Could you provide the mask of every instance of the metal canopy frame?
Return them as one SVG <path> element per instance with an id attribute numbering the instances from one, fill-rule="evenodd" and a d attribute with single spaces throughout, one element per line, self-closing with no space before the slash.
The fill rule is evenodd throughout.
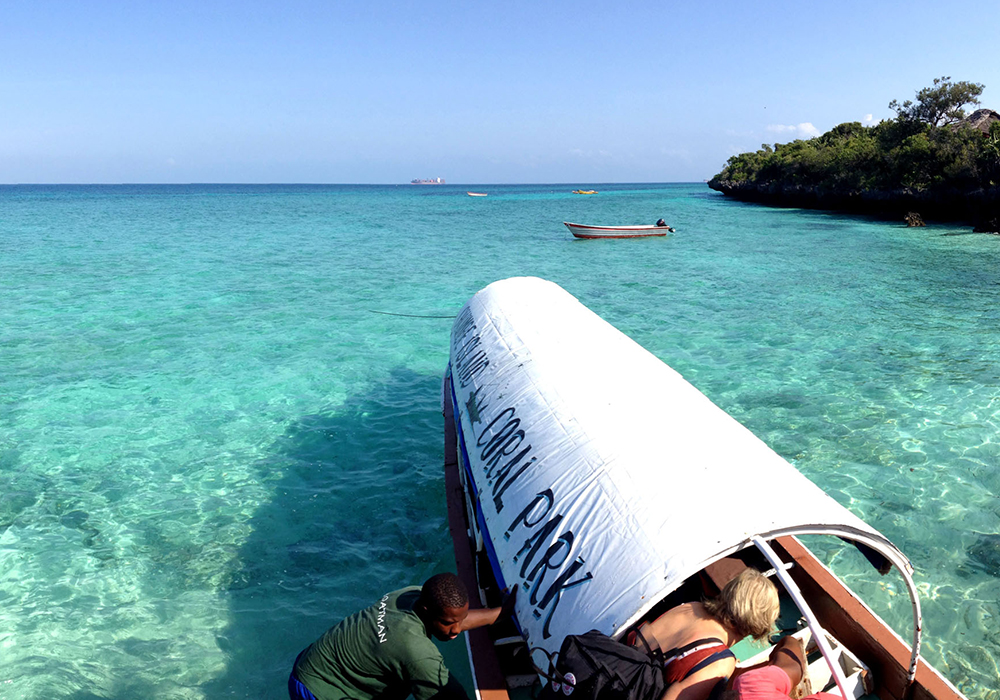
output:
<path id="1" fill-rule="evenodd" d="M 827 642 L 821 625 L 809 606 L 797 584 L 787 572 L 785 564 L 767 542 L 759 536 L 753 536 L 750 540 L 774 568 L 775 574 L 806 619 L 809 627 L 839 687 L 842 697 L 847 698 L 846 681 L 841 670 L 834 660 L 834 655 Z M 910 662 L 906 682 L 911 685 L 915 680 L 921 643 L 922 625 L 922 614 L 916 587 L 911 574 L 909 562 L 893 548 L 886 547 L 880 542 L 855 535 L 850 537 L 839 535 L 845 539 L 855 541 L 872 548 L 896 566 L 905 581 L 910 599 L 914 623 Z M 802 532 L 796 534 L 831 534 L 828 532 Z"/>

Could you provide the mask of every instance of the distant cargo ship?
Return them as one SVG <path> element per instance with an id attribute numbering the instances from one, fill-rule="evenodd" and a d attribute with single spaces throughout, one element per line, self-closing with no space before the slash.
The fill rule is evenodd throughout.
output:
<path id="1" fill-rule="evenodd" d="M 415 179 L 411 180 L 411 184 L 418 185 L 426 185 L 445 184 L 445 180 L 441 178 L 433 178 L 431 179 Z"/>

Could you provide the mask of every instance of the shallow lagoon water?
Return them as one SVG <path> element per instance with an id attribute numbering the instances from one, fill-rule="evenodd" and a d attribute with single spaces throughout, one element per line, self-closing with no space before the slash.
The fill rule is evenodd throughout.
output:
<path id="1" fill-rule="evenodd" d="M 572 195 L 577 186 L 202 186 L 0 187 L 0 698 L 280 698 L 293 657 L 332 623 L 387 591 L 453 566 L 443 496 L 440 382 L 447 360 L 450 319 L 470 295 L 495 279 L 530 274 L 553 280 L 669 364 L 840 501 L 896 542 L 913 560 L 925 614 L 925 657 L 972 698 L 998 698 L 1000 685 L 1000 444 L 1000 239 L 949 226 L 918 228 L 828 213 L 764 208 L 727 201 L 702 184 L 593 186 L 600 195 Z M 881 578 L 842 547 L 826 545 L 826 560 L 908 639 L 909 607 L 898 577 Z M 668 238 L 577 242 L 560 223 L 648 223 L 662 217 L 678 230 Z M 461 644 L 443 647 L 458 676 L 467 678 Z M 467 198 L 465 189 L 489 192 L 486 198 Z"/>

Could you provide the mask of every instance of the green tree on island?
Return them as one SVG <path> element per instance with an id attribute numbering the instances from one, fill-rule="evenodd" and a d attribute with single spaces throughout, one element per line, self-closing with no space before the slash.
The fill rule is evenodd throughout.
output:
<path id="1" fill-rule="evenodd" d="M 915 101 L 889 102 L 897 116 L 867 128 L 857 121 L 841 124 L 819 137 L 782 144 L 763 144 L 760 150 L 731 157 L 723 170 L 708 182 L 711 188 L 738 199 L 776 205 L 856 211 L 901 217 L 906 212 L 919 211 L 932 218 L 975 221 L 979 230 L 1000 231 L 1000 114 L 982 109 L 967 117 L 964 107 L 978 104 L 984 85 L 943 77 L 917 93 Z"/>
<path id="2" fill-rule="evenodd" d="M 935 78 L 932 87 L 923 88 L 916 95 L 917 103 L 908 100 L 901 104 L 896 100 L 892 100 L 888 106 L 895 112 L 900 120 L 909 120 L 939 127 L 957 123 L 965 119 L 966 115 L 963 108 L 967 105 L 978 105 L 980 96 L 984 89 L 984 85 L 962 81 L 953 84 L 949 75 L 941 78 Z"/>

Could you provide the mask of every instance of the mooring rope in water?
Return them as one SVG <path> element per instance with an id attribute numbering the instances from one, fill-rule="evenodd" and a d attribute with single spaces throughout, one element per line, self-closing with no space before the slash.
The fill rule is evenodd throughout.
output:
<path id="1" fill-rule="evenodd" d="M 452 319 L 456 317 L 453 315 L 446 315 L 442 316 L 432 315 L 423 315 L 405 314 L 372 310 L 368 310 L 372 313 L 387 315 L 416 318 L 446 319 Z"/>

